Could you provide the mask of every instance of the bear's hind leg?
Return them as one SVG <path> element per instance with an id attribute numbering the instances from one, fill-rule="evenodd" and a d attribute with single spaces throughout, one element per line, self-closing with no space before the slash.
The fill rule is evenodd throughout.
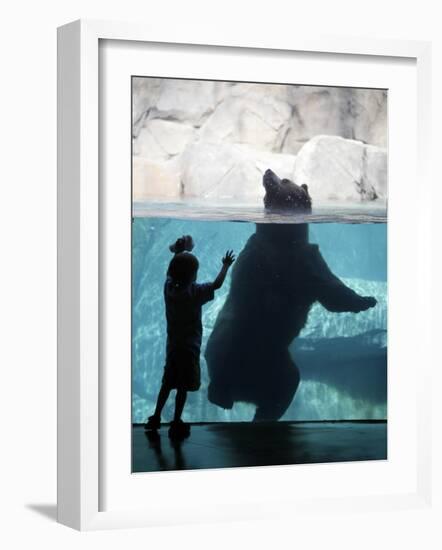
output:
<path id="1" fill-rule="evenodd" d="M 278 375 L 268 381 L 265 394 L 261 395 L 256 409 L 253 421 L 277 421 L 282 417 L 292 402 L 300 382 L 300 376 L 298 368 L 288 356 L 285 361 L 286 367 L 280 372 L 278 368 L 274 371 L 278 372 Z M 278 367 L 282 366 L 279 363 Z"/>
<path id="2" fill-rule="evenodd" d="M 228 382 L 224 382 L 216 379 L 210 382 L 208 388 L 208 400 L 212 403 L 224 409 L 232 409 L 233 405 L 233 400 L 230 387 Z"/>

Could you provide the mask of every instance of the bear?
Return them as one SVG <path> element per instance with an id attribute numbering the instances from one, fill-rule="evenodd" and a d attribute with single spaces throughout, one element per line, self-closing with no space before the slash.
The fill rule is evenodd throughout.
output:
<path id="1" fill-rule="evenodd" d="M 238 256 L 232 270 L 231 284 L 227 298 L 217 316 L 213 330 L 208 340 L 205 353 L 209 377 L 208 398 L 210 402 L 228 410 L 236 402 L 246 402 L 256 405 L 254 421 L 277 421 L 283 416 L 295 396 L 300 380 L 300 373 L 289 352 L 289 347 L 305 325 L 311 306 L 318 301 L 330 312 L 360 312 L 377 305 L 375 298 L 358 295 L 333 274 L 321 254 L 318 245 L 309 242 L 308 222 L 298 222 L 300 214 L 302 221 L 312 210 L 312 202 L 307 185 L 299 185 L 288 179 L 281 179 L 269 168 L 261 180 L 265 190 L 264 205 L 266 213 L 283 212 L 294 216 L 290 223 L 256 223 L 256 230 Z"/>

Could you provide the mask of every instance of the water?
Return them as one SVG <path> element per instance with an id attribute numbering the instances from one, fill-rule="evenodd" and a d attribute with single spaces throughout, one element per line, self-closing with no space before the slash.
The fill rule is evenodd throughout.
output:
<path id="1" fill-rule="evenodd" d="M 152 201 L 135 201 L 133 207 L 133 216 L 138 217 L 148 217 L 173 218 L 182 217 L 186 219 L 201 220 L 230 220 L 261 223 L 335 223 L 385 223 L 387 219 L 387 202 L 382 200 L 366 202 L 328 201 L 323 203 L 315 202 L 312 213 L 295 215 L 287 212 L 270 213 L 265 211 L 262 206 L 262 199 L 239 203 L 238 200 L 217 199 L 216 203 L 202 199 L 192 199 L 186 198 L 178 202 Z"/>
<path id="2" fill-rule="evenodd" d="M 285 420 L 361 419 L 387 418 L 386 378 L 387 330 L 387 235 L 384 209 L 368 207 L 344 212 L 330 208 L 328 213 L 317 208 L 308 221 L 316 219 L 324 223 L 310 223 L 310 241 L 318 244 L 321 253 L 332 272 L 359 294 L 377 298 L 377 306 L 360 313 L 331 313 L 317 302 L 311 309 L 304 328 L 290 346 L 290 352 L 301 373 L 301 381 L 295 397 L 283 416 Z M 227 249 L 233 249 L 238 255 L 256 229 L 254 221 L 267 222 L 261 208 L 222 205 L 209 210 L 202 205 L 188 204 L 179 206 L 163 203 L 136 205 L 133 225 L 132 354 L 133 422 L 142 422 L 153 410 L 162 375 L 165 355 L 166 329 L 162 289 L 167 268 L 171 258 L 168 246 L 183 234 L 191 234 L 195 242 L 194 252 L 200 263 L 198 282 L 212 281 L 218 272 L 221 258 Z M 226 281 L 213 300 L 203 307 L 203 341 L 201 355 L 202 387 L 198 392 L 190 393 L 183 417 L 187 421 L 209 421 L 250 420 L 255 414 L 255 405 L 237 402 L 230 411 L 209 403 L 207 396 L 209 378 L 204 354 L 206 345 L 228 294 L 231 276 L 230 271 Z M 173 400 L 169 400 L 163 414 L 165 420 L 172 418 Z M 262 275 L 258 267 L 250 274 L 251 282 Z M 279 216 L 272 222 L 287 223 L 285 216 Z M 378 223 L 349 223 L 356 220 Z M 225 221 L 229 218 L 248 221 Z M 262 319 L 271 324 L 272 320 Z"/>

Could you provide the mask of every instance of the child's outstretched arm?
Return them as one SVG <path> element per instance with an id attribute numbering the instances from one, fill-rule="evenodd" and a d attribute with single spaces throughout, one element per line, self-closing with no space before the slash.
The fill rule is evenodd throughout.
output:
<path id="1" fill-rule="evenodd" d="M 221 288 L 222 284 L 223 284 L 227 274 L 229 268 L 233 263 L 235 261 L 235 257 L 232 250 L 226 252 L 225 256 L 222 259 L 222 267 L 219 273 L 216 278 L 212 284 L 215 290 Z"/>

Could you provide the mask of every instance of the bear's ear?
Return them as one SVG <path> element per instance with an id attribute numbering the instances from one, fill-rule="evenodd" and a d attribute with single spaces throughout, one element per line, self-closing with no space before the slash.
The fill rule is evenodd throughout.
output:
<path id="1" fill-rule="evenodd" d="M 305 192 L 308 198 L 311 200 L 311 196 L 310 196 L 307 184 L 302 184 L 301 187 Z"/>

